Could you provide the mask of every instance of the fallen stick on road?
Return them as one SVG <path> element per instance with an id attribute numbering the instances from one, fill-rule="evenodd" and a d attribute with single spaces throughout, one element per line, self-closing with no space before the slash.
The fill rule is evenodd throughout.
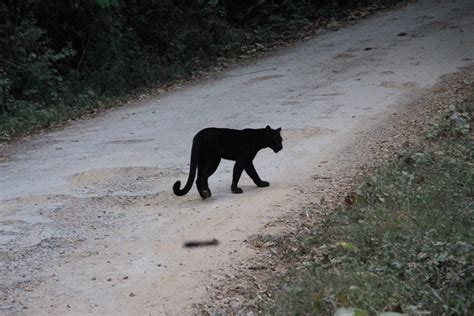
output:
<path id="1" fill-rule="evenodd" d="M 219 244 L 219 241 L 215 238 L 211 240 L 193 241 L 186 241 L 183 246 L 189 248 L 203 246 L 214 246 Z"/>

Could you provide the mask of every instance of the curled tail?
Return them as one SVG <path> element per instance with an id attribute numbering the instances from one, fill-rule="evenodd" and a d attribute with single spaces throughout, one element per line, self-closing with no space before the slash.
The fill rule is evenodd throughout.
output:
<path id="1" fill-rule="evenodd" d="M 198 151 L 197 146 L 194 141 L 191 152 L 190 170 L 188 179 L 186 184 L 184 188 L 180 190 L 181 182 L 179 181 L 175 182 L 173 186 L 173 192 L 178 196 L 182 196 L 188 193 L 190 189 L 191 189 L 195 178 L 197 166 L 198 158 Z"/>

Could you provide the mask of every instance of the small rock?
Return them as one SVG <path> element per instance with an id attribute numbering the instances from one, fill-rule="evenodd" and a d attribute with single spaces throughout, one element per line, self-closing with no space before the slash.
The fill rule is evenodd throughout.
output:
<path id="1" fill-rule="evenodd" d="M 132 292 L 128 295 L 131 297 L 135 297 L 136 295 L 136 294 Z"/>
<path id="2" fill-rule="evenodd" d="M 113 278 L 108 278 L 107 280 L 109 283 L 112 279 Z"/>

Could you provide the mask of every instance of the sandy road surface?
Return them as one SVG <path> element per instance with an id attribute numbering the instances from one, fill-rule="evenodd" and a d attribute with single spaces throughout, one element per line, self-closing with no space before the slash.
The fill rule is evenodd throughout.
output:
<path id="1" fill-rule="evenodd" d="M 0 313 L 51 314 L 174 314 L 191 313 L 190 305 L 205 298 L 207 281 L 219 279 L 233 261 L 253 254 L 245 241 L 249 236 L 262 230 L 265 224 L 296 207 L 306 198 L 301 189 L 324 165 L 317 166 L 321 161 L 338 159 L 336 155 L 350 142 L 354 133 L 368 127 L 411 97 L 430 87 L 441 76 L 471 63 L 474 58 L 474 2 L 470 0 L 422 1 L 405 8 L 382 14 L 338 31 L 324 33 L 307 42 L 247 65 L 235 68 L 211 80 L 187 87 L 157 99 L 150 99 L 132 107 L 114 109 L 95 119 L 77 122 L 62 130 L 39 136 L 1 149 L 0 169 Z M 235 195 L 230 193 L 232 163 L 224 161 L 210 181 L 213 198 L 202 202 L 194 188 L 188 195 L 178 198 L 171 193 L 172 184 L 187 177 L 191 140 L 195 132 L 206 126 L 239 128 L 267 126 L 284 128 L 284 150 L 276 154 L 267 149 L 258 155 L 255 164 L 262 178 L 271 182 L 270 188 L 257 189 L 245 175 L 240 182 L 245 194 Z M 216 238 L 221 241 L 220 246 L 188 250 L 182 247 L 183 240 Z"/>

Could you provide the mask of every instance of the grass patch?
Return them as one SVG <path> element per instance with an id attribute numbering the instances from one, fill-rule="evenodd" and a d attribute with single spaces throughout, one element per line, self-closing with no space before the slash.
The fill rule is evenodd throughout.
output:
<path id="1" fill-rule="evenodd" d="M 271 295 L 275 303 L 261 307 L 261 312 L 268 314 L 332 314 L 345 308 L 350 308 L 350 315 L 376 314 L 387 311 L 411 314 L 456 315 L 473 315 L 474 255 L 473 243 L 474 239 L 474 176 L 474 148 L 471 120 L 474 110 L 474 100 L 470 98 L 440 119 L 430 132 L 425 142 L 417 148 L 397 157 L 365 181 L 355 192 L 355 203 L 344 207 L 328 216 L 322 225 L 317 227 L 303 245 L 298 241 L 298 251 L 304 253 L 311 252 L 315 260 L 302 271 L 294 271 L 284 277 L 276 287 Z"/>

